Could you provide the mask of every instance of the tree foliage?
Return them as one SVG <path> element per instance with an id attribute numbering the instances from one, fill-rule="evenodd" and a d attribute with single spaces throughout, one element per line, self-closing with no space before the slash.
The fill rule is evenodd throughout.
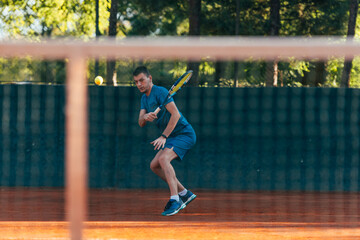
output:
<path id="1" fill-rule="evenodd" d="M 74 37 L 84 39 L 90 39 L 95 38 L 95 0 L 33 0 L 29 1 L 21 0 L 3 0 L 0 4 L 0 33 L 2 38 L 36 38 L 45 36 L 50 37 Z M 189 1 L 176 0 L 172 1 L 150 0 L 118 0 L 118 13 L 116 19 L 117 37 L 138 36 L 161 36 L 165 35 L 180 36 L 189 34 Z M 209 36 L 230 35 L 249 36 L 268 36 L 272 25 L 270 0 L 240 0 L 236 6 L 237 0 L 201 0 L 200 29 L 200 35 Z M 341 0 L 321 0 L 317 1 L 307 0 L 280 0 L 280 21 L 279 36 L 316 36 L 320 35 L 345 36 L 347 32 L 347 25 L 349 17 L 349 1 Z M 320 63 L 316 61 L 300 61 L 293 58 L 279 64 L 278 86 L 313 86 L 320 81 L 320 86 L 339 86 L 344 59 L 333 59 Z M 64 76 L 64 62 L 58 61 L 43 63 L 29 59 L 0 59 L 0 81 L 31 81 L 60 83 L 64 82 L 60 78 Z M 170 82 L 176 76 L 186 69 L 187 63 L 180 61 L 157 61 L 146 59 L 140 60 L 116 61 L 116 68 L 119 84 L 131 84 L 131 72 L 135 65 L 145 64 L 151 67 L 154 78 L 163 83 Z M 234 80 L 234 62 L 228 62 L 216 63 L 205 59 L 199 63 L 199 85 L 206 85 L 231 86 Z M 240 86 L 263 86 L 269 74 L 265 61 L 240 61 L 237 66 L 237 80 Z M 104 35 L 109 35 L 110 0 L 100 0 L 100 32 Z M 355 57 L 351 74 L 350 86 L 360 87 L 359 78 L 360 61 Z M 94 60 L 90 60 L 88 76 L 90 80 L 94 78 Z M 99 74 L 106 74 L 106 61 L 102 60 L 100 64 Z M 359 17 L 355 33 L 355 38 L 359 38 Z M 39 72 L 46 71 L 50 76 L 45 80 Z M 316 76 L 323 76 L 323 79 L 316 80 Z"/>

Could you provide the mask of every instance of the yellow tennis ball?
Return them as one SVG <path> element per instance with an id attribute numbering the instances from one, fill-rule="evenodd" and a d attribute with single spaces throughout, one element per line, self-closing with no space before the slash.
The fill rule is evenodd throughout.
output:
<path id="1" fill-rule="evenodd" d="M 101 76 L 97 76 L 95 79 L 95 84 L 97 85 L 101 85 L 103 82 L 103 78 Z"/>

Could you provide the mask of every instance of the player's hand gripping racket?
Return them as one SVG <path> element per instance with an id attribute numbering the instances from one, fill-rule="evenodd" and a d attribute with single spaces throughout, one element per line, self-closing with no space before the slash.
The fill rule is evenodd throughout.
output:
<path id="1" fill-rule="evenodd" d="M 193 71 L 191 70 L 189 70 L 180 77 L 178 79 L 173 85 L 170 89 L 167 96 L 164 101 L 154 112 L 155 114 L 159 114 L 158 113 L 161 109 L 167 100 L 176 94 L 177 91 L 181 89 L 181 87 L 185 85 L 190 79 L 193 73 Z"/>

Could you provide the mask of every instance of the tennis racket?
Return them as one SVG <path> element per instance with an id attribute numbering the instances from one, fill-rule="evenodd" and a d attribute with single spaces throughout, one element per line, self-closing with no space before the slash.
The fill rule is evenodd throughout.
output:
<path id="1" fill-rule="evenodd" d="M 193 71 L 191 70 L 189 70 L 177 79 L 177 80 L 172 86 L 169 91 L 167 96 L 163 102 L 154 112 L 155 114 L 159 114 L 158 113 L 161 109 L 167 100 L 169 99 L 176 94 L 177 91 L 181 89 L 181 87 L 185 85 L 190 79 L 193 73 Z"/>

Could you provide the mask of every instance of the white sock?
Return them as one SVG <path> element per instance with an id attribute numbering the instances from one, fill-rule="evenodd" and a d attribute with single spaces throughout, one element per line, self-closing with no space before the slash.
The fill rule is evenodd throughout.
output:
<path id="1" fill-rule="evenodd" d="M 179 192 L 180 197 L 181 196 L 185 196 L 187 192 L 187 189 L 182 190 L 184 191 Z"/>
<path id="2" fill-rule="evenodd" d="M 175 199 L 173 200 L 179 201 L 179 195 L 173 195 L 169 198 L 171 199 Z"/>

